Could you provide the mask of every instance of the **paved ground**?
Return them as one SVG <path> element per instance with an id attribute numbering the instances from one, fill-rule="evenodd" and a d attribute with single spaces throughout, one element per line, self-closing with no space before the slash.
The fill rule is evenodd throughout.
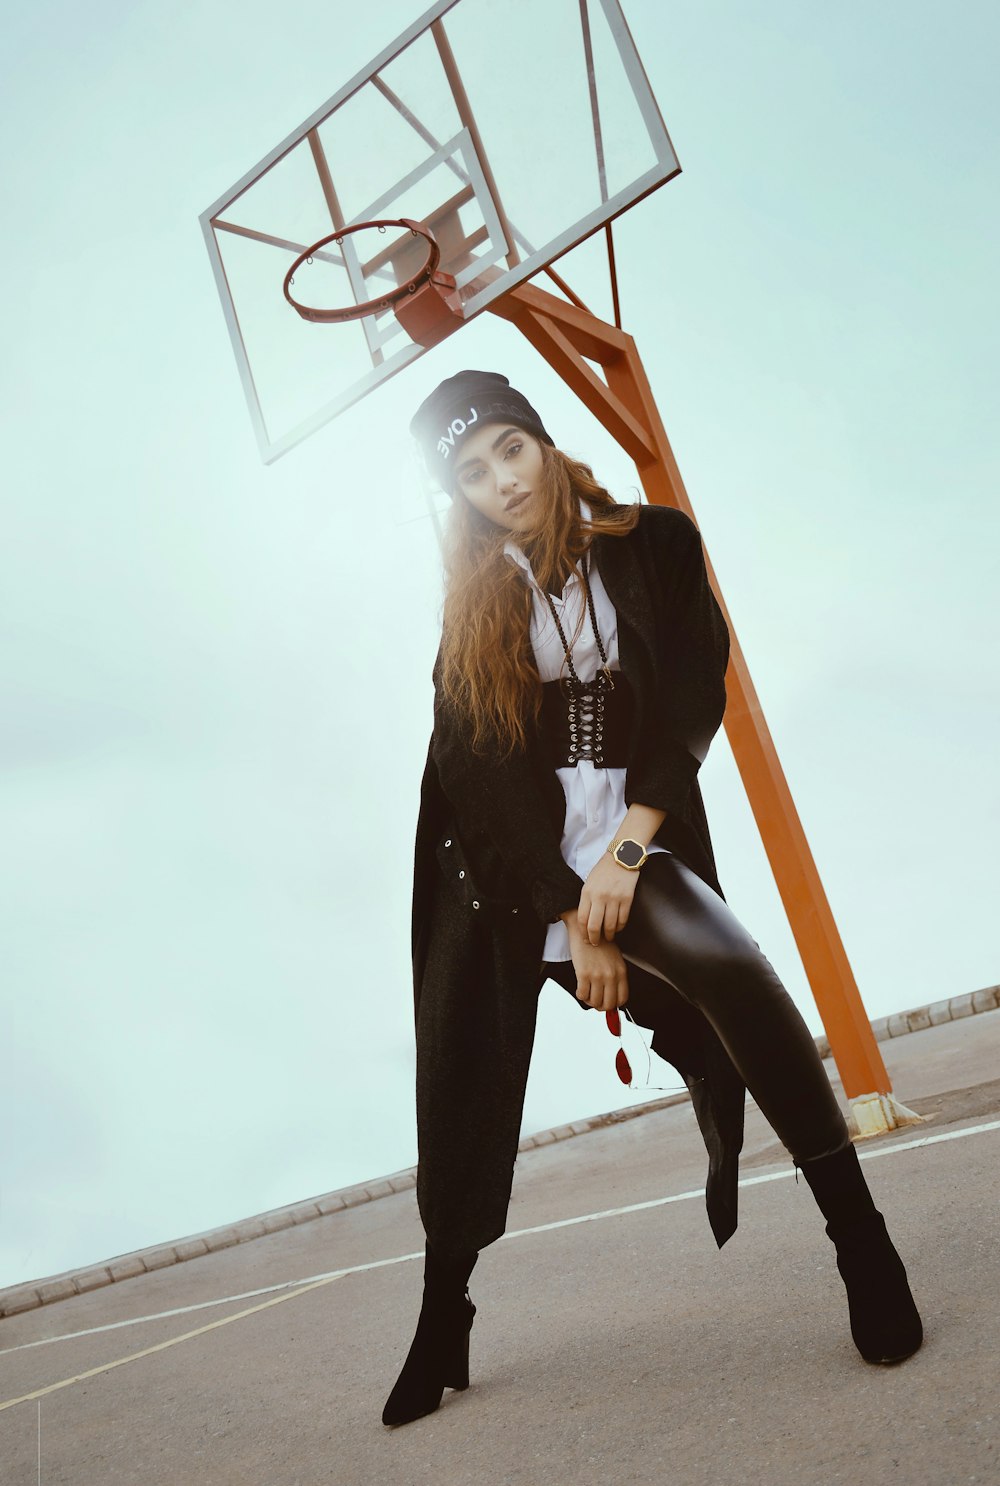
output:
<path id="1" fill-rule="evenodd" d="M 881 1045 L 899 1099 L 928 1116 L 927 1123 L 860 1145 L 869 1181 L 908 1268 L 927 1331 L 923 1349 L 895 1369 L 867 1366 L 850 1342 L 845 1297 L 818 1211 L 757 1109 L 749 1106 L 739 1231 L 720 1253 L 704 1211 L 705 1153 L 688 1103 L 519 1156 L 507 1236 L 484 1253 L 473 1276 L 472 1387 L 446 1396 L 439 1412 L 398 1430 L 381 1426 L 381 1408 L 409 1345 L 419 1305 L 422 1236 L 412 1190 L 0 1321 L 0 1481 L 5 1486 L 236 1486 L 383 1486 L 600 1486 L 681 1481 L 687 1486 L 833 1486 L 862 1478 L 924 1486 L 1000 1483 L 998 1181 L 1000 1146 L 1000 1010 L 910 1034 Z"/>

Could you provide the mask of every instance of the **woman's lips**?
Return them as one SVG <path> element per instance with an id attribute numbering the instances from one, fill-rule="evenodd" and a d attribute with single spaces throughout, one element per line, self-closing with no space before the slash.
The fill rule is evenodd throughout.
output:
<path id="1" fill-rule="evenodd" d="M 528 499 L 531 493 L 529 492 L 516 498 L 507 505 L 505 509 L 508 512 L 518 509 L 526 499 Z"/>

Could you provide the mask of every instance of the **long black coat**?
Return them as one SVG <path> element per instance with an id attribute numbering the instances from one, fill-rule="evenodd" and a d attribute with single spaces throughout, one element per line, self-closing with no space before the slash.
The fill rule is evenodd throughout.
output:
<path id="1" fill-rule="evenodd" d="M 414 854 L 412 941 L 417 1062 L 418 1206 L 427 1237 L 442 1254 L 480 1250 L 504 1233 L 541 984 L 540 973 L 548 924 L 579 903 L 583 882 L 561 856 L 566 796 L 552 766 L 544 761 L 537 730 L 507 761 L 475 757 L 440 690 L 439 655 L 434 667 L 434 724 L 422 781 Z M 676 508 L 642 505 L 637 526 L 625 536 L 595 535 L 590 552 L 618 615 L 619 664 L 633 690 L 635 707 L 624 799 L 667 812 L 654 841 L 674 852 L 722 898 L 697 773 L 725 713 L 729 632 L 708 581 L 698 528 Z M 710 1159 L 706 1199 L 712 1229 L 720 1248 L 737 1226 L 738 1157 L 743 1137 L 744 1083 L 708 1021 L 662 980 L 662 1013 L 651 1045 L 676 1068 L 688 1086 Z"/>

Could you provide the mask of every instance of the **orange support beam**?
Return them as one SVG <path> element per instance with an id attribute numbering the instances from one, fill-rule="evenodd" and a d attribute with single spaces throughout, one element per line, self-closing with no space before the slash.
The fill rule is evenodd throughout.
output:
<path id="1" fill-rule="evenodd" d="M 851 1104 L 855 1134 L 865 1136 L 922 1119 L 897 1102 L 876 1041 L 733 626 L 706 553 L 707 573 L 731 633 L 731 654 L 726 678 L 727 702 L 724 725 L 846 1095 Z M 634 460 L 649 502 L 674 506 L 696 519 L 632 336 L 531 283 L 508 292 L 491 306 L 491 311 L 516 326 Z M 604 382 L 589 361 L 603 366 Z"/>

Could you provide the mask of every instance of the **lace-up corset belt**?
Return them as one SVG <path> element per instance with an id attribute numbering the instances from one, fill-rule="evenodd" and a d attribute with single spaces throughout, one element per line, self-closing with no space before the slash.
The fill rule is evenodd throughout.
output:
<path id="1" fill-rule="evenodd" d="M 542 683 L 543 698 L 539 724 L 546 756 L 553 768 L 575 766 L 582 759 L 589 759 L 595 767 L 622 768 L 627 766 L 634 711 L 634 697 L 629 683 L 621 671 L 612 671 L 613 690 L 602 672 L 590 682 L 575 682 L 570 678 Z"/>

